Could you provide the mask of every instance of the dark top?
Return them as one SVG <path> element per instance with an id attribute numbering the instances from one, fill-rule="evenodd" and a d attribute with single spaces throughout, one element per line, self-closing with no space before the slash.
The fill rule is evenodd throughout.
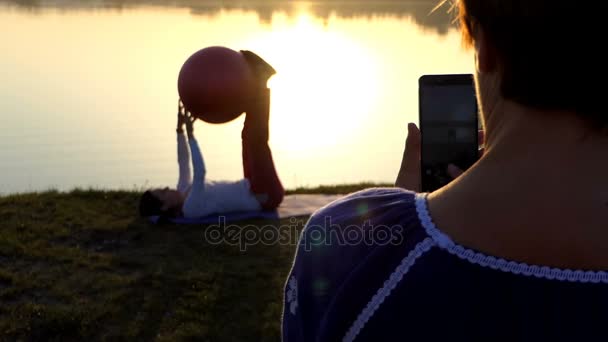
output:
<path id="1" fill-rule="evenodd" d="M 455 243 L 434 225 L 427 209 L 426 195 L 395 189 L 370 189 L 346 197 L 320 210 L 312 216 L 301 238 L 293 268 L 286 283 L 282 338 L 286 341 L 416 341 L 423 340 L 462 341 L 481 340 L 485 341 L 600 340 L 608 339 L 608 272 L 575 271 L 523 264 L 482 254 Z"/>

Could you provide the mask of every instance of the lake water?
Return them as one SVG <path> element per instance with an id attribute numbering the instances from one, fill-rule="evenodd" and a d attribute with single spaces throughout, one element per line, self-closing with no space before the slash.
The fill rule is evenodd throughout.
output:
<path id="1" fill-rule="evenodd" d="M 176 80 L 181 65 L 194 51 L 207 46 L 218 45 L 255 51 L 273 65 L 279 73 L 271 79 L 271 146 L 279 173 L 287 188 L 366 181 L 393 182 L 400 165 L 408 122 L 417 122 L 418 104 L 418 78 L 424 74 L 449 73 L 469 73 L 473 71 L 472 53 L 462 48 L 460 36 L 445 8 L 430 14 L 437 1 L 325 1 L 319 2 L 263 1 L 113 1 L 0 1 L 0 76 L 0 193 L 91 187 L 109 189 L 133 189 L 161 185 L 175 186 L 177 177 L 175 125 L 177 95 Z M 206 161 L 210 180 L 235 180 L 241 178 L 240 141 L 242 118 L 225 125 L 197 124 L 195 131 Z"/>

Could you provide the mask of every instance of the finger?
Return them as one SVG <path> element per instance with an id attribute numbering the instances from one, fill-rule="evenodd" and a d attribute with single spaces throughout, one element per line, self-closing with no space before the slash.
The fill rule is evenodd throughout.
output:
<path id="1" fill-rule="evenodd" d="M 415 124 L 412 123 L 408 125 L 408 136 L 406 142 L 401 171 L 399 177 L 399 186 L 414 191 L 420 191 L 420 185 L 421 169 L 420 160 L 421 152 L 420 148 L 421 144 L 421 137 L 419 129 Z"/>
<path id="2" fill-rule="evenodd" d="M 464 172 L 463 170 L 453 164 L 449 164 L 447 168 L 447 172 L 450 177 L 452 177 L 452 179 L 455 179 L 462 175 Z"/>

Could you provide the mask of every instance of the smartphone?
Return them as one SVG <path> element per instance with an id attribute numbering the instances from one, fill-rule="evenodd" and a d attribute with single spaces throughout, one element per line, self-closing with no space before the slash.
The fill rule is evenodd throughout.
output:
<path id="1" fill-rule="evenodd" d="M 421 134 L 421 191 L 426 192 L 432 192 L 450 183 L 452 179 L 447 172 L 448 165 L 453 164 L 463 170 L 467 169 L 477 161 L 479 145 L 478 138 L 479 121 L 477 100 L 473 77 L 470 73 L 456 75 L 424 75 L 419 80 L 419 118 Z"/>

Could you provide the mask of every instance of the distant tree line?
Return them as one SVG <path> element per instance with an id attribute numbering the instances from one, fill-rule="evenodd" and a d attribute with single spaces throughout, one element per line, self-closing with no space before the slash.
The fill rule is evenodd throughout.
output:
<path id="1" fill-rule="evenodd" d="M 249 11 L 255 11 L 263 22 L 270 22 L 273 14 L 278 11 L 293 15 L 297 14 L 297 8 L 292 0 L 132 0 L 60 0 L 56 1 L 36 0 L 0 0 L 0 4 L 12 5 L 22 9 L 34 12 L 42 8 L 60 8 L 65 10 L 76 9 L 105 9 L 122 10 L 142 6 L 156 6 L 182 8 L 189 8 L 193 15 L 213 15 L 222 10 L 237 9 Z M 440 33 L 446 33 L 453 24 L 453 16 L 448 12 L 449 8 L 445 5 L 434 11 L 440 0 L 318 0 L 311 2 L 310 10 L 315 16 L 325 20 L 332 16 L 345 18 L 400 17 L 410 17 L 416 23 L 426 28 L 433 29 Z"/>

